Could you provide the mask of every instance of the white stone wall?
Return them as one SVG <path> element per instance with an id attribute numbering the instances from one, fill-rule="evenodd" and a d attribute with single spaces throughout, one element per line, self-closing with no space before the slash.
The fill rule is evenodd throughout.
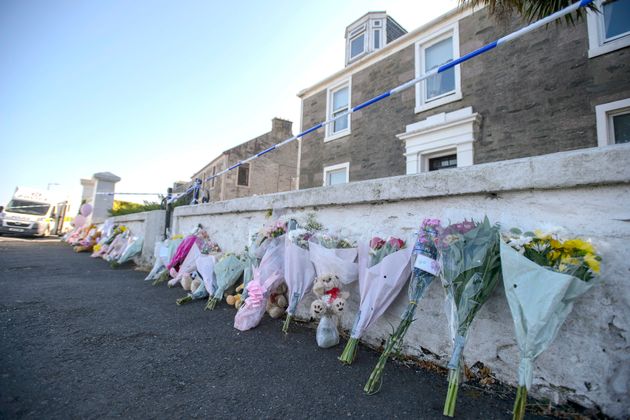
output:
<path id="1" fill-rule="evenodd" d="M 358 239 L 366 239 L 375 234 L 411 237 L 424 217 L 439 218 L 446 222 L 487 216 L 507 229 L 514 226 L 526 229 L 561 227 L 569 234 L 592 240 L 603 257 L 601 282 L 578 301 L 572 313 L 549 350 L 537 359 L 532 395 L 547 397 L 557 402 L 568 399 L 586 406 L 598 405 L 606 414 L 617 417 L 630 416 L 630 295 L 628 245 L 630 241 L 630 144 L 561 153 L 427 173 L 360 182 L 336 186 L 232 200 L 223 202 L 176 208 L 174 215 L 174 232 L 186 233 L 200 222 L 226 251 L 240 252 L 246 244 L 249 233 L 258 229 L 267 221 L 266 215 L 270 209 L 282 209 L 289 216 L 304 220 L 309 213 L 315 213 L 317 220 L 332 230 L 343 229 Z M 470 366 L 479 360 L 488 366 L 500 381 L 516 385 L 518 357 L 512 322 L 502 286 L 478 314 L 472 327 L 465 353 L 465 361 Z M 447 363 L 451 347 L 444 310 L 444 295 L 439 282 L 434 282 L 417 308 L 417 319 L 406 336 L 406 353 L 443 365 Z M 363 337 L 364 341 L 377 346 L 385 339 L 406 305 L 406 287 L 393 306 Z M 358 290 L 355 284 L 350 290 L 352 296 L 342 322 L 343 328 L 350 329 L 358 304 Z M 307 296 L 299 308 L 299 316 L 307 318 L 312 296 Z"/>

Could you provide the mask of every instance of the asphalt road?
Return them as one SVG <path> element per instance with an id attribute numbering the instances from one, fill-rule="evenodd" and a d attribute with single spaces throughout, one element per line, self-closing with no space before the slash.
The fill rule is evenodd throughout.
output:
<path id="1" fill-rule="evenodd" d="M 379 355 L 363 346 L 356 361 L 352 366 L 343 366 L 336 360 L 343 347 L 325 350 L 316 347 L 314 330 L 303 326 L 293 326 L 288 337 L 281 332 L 281 322 L 266 317 L 257 329 L 242 333 L 233 328 L 234 309 L 222 303 L 213 312 L 204 312 L 202 301 L 177 308 L 174 301 L 183 295 L 183 290 L 153 287 L 142 279 L 146 274 L 127 268 L 113 270 L 105 261 L 92 259 L 86 254 L 76 254 L 65 244 L 48 240 L 23 240 L 0 238 L 0 417 L 5 418 L 288 418 L 441 418 L 447 383 L 445 376 L 430 370 L 416 369 L 392 363 L 388 365 L 383 390 L 375 396 L 365 396 L 362 389 Z M 472 387 L 462 387 L 455 418 L 511 418 L 512 399 L 482 392 Z"/>

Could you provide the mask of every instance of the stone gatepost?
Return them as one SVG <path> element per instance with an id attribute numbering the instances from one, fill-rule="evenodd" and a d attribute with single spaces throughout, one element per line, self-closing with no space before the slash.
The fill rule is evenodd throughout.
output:
<path id="1" fill-rule="evenodd" d="M 82 198 L 93 206 L 93 210 L 91 216 L 87 219 L 92 223 L 102 223 L 110 216 L 109 211 L 113 208 L 114 194 L 101 194 L 104 193 L 111 193 L 115 192 L 115 184 L 121 180 L 121 178 L 109 172 L 101 172 L 94 174 L 91 180 L 80 180 L 84 188 Z M 89 199 L 86 197 L 89 191 L 91 195 Z"/>

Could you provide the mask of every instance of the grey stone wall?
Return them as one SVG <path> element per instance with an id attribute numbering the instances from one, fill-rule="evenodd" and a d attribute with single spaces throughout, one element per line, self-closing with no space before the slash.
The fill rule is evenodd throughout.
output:
<path id="1" fill-rule="evenodd" d="M 630 97 L 630 47 L 589 59 L 586 21 L 573 26 L 551 25 L 462 64 L 461 73 L 463 99 L 415 115 L 415 89 L 410 89 L 352 115 L 352 134 L 324 144 L 324 129 L 308 135 L 303 142 L 299 188 L 321 187 L 323 167 L 342 162 L 350 162 L 350 182 L 405 174 L 404 144 L 395 135 L 404 132 L 407 125 L 441 112 L 448 112 L 470 106 L 483 117 L 479 135 L 474 145 L 474 163 L 482 163 L 597 146 L 594 105 Z M 412 45 L 353 75 L 351 105 L 355 105 L 413 78 L 415 53 Z M 483 9 L 459 21 L 460 54 L 463 55 L 525 25 L 515 19 L 510 23 L 499 25 Z M 303 101 L 303 128 L 307 128 L 325 119 L 326 89 Z"/>

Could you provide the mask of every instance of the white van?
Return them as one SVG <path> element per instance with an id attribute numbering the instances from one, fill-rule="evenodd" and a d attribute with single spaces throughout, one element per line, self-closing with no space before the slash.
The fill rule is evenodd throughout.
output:
<path id="1" fill-rule="evenodd" d="M 58 194 L 55 194 L 49 191 L 23 187 L 17 187 L 11 200 L 0 215 L 0 234 L 6 234 L 8 233 L 26 235 L 45 236 L 52 234 L 60 234 L 63 230 L 63 224 L 66 218 L 66 213 L 68 209 L 68 201 L 60 198 Z"/>

